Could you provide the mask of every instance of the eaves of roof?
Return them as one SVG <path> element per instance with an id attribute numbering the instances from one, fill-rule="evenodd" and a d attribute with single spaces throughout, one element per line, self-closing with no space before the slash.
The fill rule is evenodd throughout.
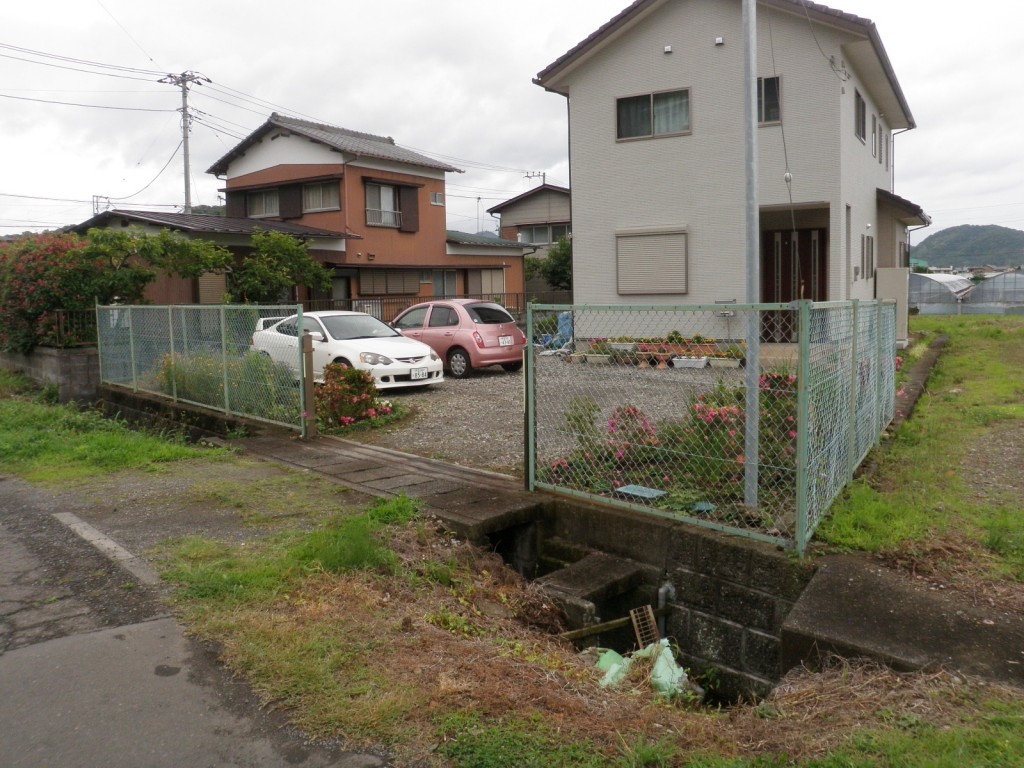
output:
<path id="1" fill-rule="evenodd" d="M 929 226 L 932 221 L 930 217 L 921 206 L 911 201 L 882 188 L 876 188 L 876 198 L 877 202 L 889 205 L 905 214 L 905 222 L 909 224 L 916 224 L 922 226 Z"/>
<path id="2" fill-rule="evenodd" d="M 478 235 L 455 230 L 446 230 L 446 241 L 457 245 L 461 245 L 523 249 L 525 247 L 531 247 L 517 241 L 510 240 L 484 235 Z"/>
<path id="3" fill-rule="evenodd" d="M 356 235 L 266 219 L 235 218 L 210 215 L 121 210 L 110 210 L 99 213 L 88 220 L 70 229 L 83 235 L 91 228 L 107 224 L 113 220 L 119 220 L 124 224 L 146 224 L 194 234 L 241 235 L 251 235 L 256 230 L 275 232 L 311 239 L 360 239 Z"/>
<path id="4" fill-rule="evenodd" d="M 459 168 L 397 145 L 392 137 L 384 137 L 272 113 L 270 118 L 211 166 L 206 172 L 220 176 L 226 174 L 230 164 L 271 131 L 276 130 L 291 132 L 328 147 L 354 156 L 386 160 L 447 172 L 463 172 Z"/>
<path id="5" fill-rule="evenodd" d="M 811 20 L 832 25 L 863 36 L 870 42 L 880 67 L 906 120 L 906 128 L 917 127 L 911 111 L 874 23 L 868 19 L 807 0 L 759 0 L 759 4 L 796 14 L 805 15 Z M 664 4 L 667 0 L 636 0 L 634 2 L 575 46 L 538 73 L 532 82 L 548 90 L 565 94 L 554 85 L 554 79 L 600 48 L 623 31 Z"/>
<path id="6" fill-rule="evenodd" d="M 545 191 L 559 193 L 568 196 L 571 194 L 569 189 L 561 186 L 546 184 L 541 185 L 492 207 L 486 210 L 489 214 L 498 212 L 507 207 L 535 195 Z"/>

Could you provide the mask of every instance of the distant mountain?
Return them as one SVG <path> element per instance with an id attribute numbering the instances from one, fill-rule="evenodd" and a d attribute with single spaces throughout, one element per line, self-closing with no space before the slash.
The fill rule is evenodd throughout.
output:
<path id="1" fill-rule="evenodd" d="M 996 225 L 960 225 L 940 231 L 926 238 L 912 248 L 911 258 L 927 262 L 932 267 L 957 267 L 991 265 L 996 266 L 1019 266 L 1024 264 L 1024 231 Z"/>

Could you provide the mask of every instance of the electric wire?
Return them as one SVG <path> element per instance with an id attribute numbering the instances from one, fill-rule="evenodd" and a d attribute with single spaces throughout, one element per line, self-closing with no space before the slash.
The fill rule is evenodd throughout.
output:
<path id="1" fill-rule="evenodd" d="M 801 5 L 812 36 L 818 49 L 821 54 L 830 64 L 830 68 L 841 82 L 847 82 L 850 78 L 849 74 L 844 68 L 841 73 L 839 69 L 836 65 L 834 58 L 826 54 L 821 45 L 817 37 L 807 6 L 807 0 L 801 0 Z"/>
<path id="2" fill-rule="evenodd" d="M 178 144 L 171 156 L 152 180 L 140 190 L 133 194 L 121 197 L 110 197 L 107 199 L 120 201 L 127 200 L 140 194 L 150 187 L 164 172 L 173 160 L 184 143 L 184 138 Z"/>
<path id="3" fill-rule="evenodd" d="M 43 66 L 89 74 L 136 81 L 153 82 L 153 78 L 131 76 L 112 72 L 106 72 L 90 70 L 46 62 L 37 61 L 20 57 L 0 53 L 0 58 L 5 58 Z"/>
<path id="4" fill-rule="evenodd" d="M 158 76 L 167 74 L 157 70 L 153 70 L 109 64 L 44 52 L 4 43 L 0 43 L 0 48 L 19 52 L 46 58 L 50 58 L 71 63 L 81 64 L 100 68 Z M 44 62 L 32 62 L 41 64 Z"/>
<path id="5" fill-rule="evenodd" d="M 97 4 L 102 8 L 125 34 L 136 46 L 150 62 L 153 62 L 152 57 L 143 49 L 141 45 L 131 33 L 127 29 L 110 11 L 103 3 L 102 0 L 96 0 Z"/>
<path id="6" fill-rule="evenodd" d="M 7 94 L 0 94 L 0 98 L 4 98 L 23 101 L 70 106 L 99 109 L 141 112 L 155 112 L 159 113 L 176 112 L 179 110 L 171 109 L 142 108 L 132 107 L 123 107 L 104 105 L 89 104 L 52 100 L 38 99 L 26 97 L 15 96 Z"/>

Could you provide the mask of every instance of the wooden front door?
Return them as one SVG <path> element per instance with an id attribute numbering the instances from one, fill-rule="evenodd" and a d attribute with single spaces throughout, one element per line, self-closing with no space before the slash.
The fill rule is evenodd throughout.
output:
<path id="1" fill-rule="evenodd" d="M 827 297 L 827 230 L 823 228 L 795 230 L 767 230 L 762 234 L 761 301 L 765 303 L 786 303 L 798 300 L 826 301 Z M 789 313 L 773 313 L 765 313 L 762 332 L 763 340 L 783 342 L 793 341 L 795 332 Z"/>

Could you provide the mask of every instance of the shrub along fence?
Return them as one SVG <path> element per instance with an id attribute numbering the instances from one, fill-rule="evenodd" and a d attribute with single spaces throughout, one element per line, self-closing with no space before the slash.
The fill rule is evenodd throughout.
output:
<path id="1" fill-rule="evenodd" d="M 646 307 L 531 305 L 527 313 L 528 334 L 535 342 L 526 358 L 528 485 L 793 547 L 802 554 L 824 514 L 892 419 L 895 411 L 896 313 L 895 302 L 800 302 L 791 304 Z"/>
<path id="2" fill-rule="evenodd" d="M 222 411 L 229 415 L 236 415 L 302 429 L 305 436 L 308 420 L 305 391 L 293 372 L 302 370 L 300 348 L 296 342 L 294 368 L 251 350 L 252 337 L 260 318 L 282 317 L 302 312 L 298 305 L 271 306 L 182 306 L 99 306 L 96 311 L 101 381 Z"/>

